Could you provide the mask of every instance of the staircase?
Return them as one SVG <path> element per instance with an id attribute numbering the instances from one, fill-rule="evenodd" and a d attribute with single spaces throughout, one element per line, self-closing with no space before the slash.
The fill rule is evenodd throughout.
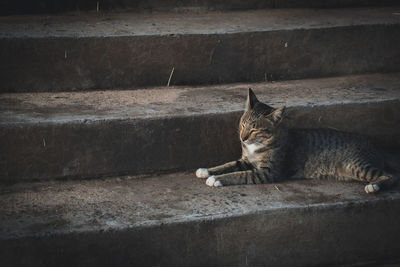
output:
<path id="1" fill-rule="evenodd" d="M 86 0 L 64 1 L 27 1 L 19 0 L 0 4 L 0 262 L 0 266 L 317 266 L 378 265 L 400 262 L 400 186 L 374 195 L 365 195 L 362 184 L 331 181 L 288 181 L 278 184 L 210 188 L 192 174 L 197 167 L 210 167 L 240 157 L 240 147 L 237 135 L 237 124 L 243 110 L 248 86 L 253 88 L 260 100 L 273 106 L 286 105 L 288 109 L 288 124 L 293 127 L 330 128 L 365 134 L 389 152 L 398 153 L 400 143 L 400 3 L 396 1 L 338 0 L 318 1 L 262 0 L 206 1 L 202 0 L 162 1 L 96 1 Z"/>

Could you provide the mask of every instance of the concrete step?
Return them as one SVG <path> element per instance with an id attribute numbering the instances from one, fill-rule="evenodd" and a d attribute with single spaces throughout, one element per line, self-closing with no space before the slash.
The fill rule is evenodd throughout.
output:
<path id="1" fill-rule="evenodd" d="M 274 106 L 287 105 L 289 118 L 285 122 L 291 127 L 325 127 L 365 134 L 393 150 L 400 146 L 400 77 L 399 73 L 385 74 L 356 75 L 339 77 L 250 84 L 231 84 L 216 86 L 155 88 L 138 90 L 44 93 L 18 93 L 0 94 L 0 180 L 13 182 L 37 179 L 45 179 L 97 177 L 101 175 L 119 175 L 194 169 L 200 166 L 205 167 L 236 159 L 240 156 L 240 145 L 237 132 L 238 120 L 243 111 L 248 87 L 252 87 L 260 100 Z"/>
<path id="2" fill-rule="evenodd" d="M 365 195 L 362 184 L 331 181 L 289 181 L 278 184 L 236 186 L 217 188 L 208 187 L 192 173 L 176 173 L 168 175 L 142 178 L 124 177 L 83 181 L 75 181 L 26 183 L 0 187 L 0 266 L 237 266 L 340 266 L 352 264 L 376 266 L 388 261 L 399 260 L 400 236 L 400 186 L 376 195 Z"/>
<path id="3" fill-rule="evenodd" d="M 186 13 L 182 14 L 170 13 L 139 14 L 135 13 L 75 14 L 40 16 L 17 16 L 0 18 L 0 92 L 68 91 L 90 89 L 114 89 L 118 87 L 166 86 L 170 78 L 170 85 L 191 85 L 242 82 L 252 82 L 319 77 L 363 73 L 400 71 L 400 15 L 398 7 L 381 8 L 316 9 L 278 9 L 231 12 Z"/>
<path id="4" fill-rule="evenodd" d="M 56 1 L 50 0 L 3 0 L 0 4 L 0 15 L 28 14 L 47 13 L 54 13 L 72 11 L 101 11 L 117 10 L 152 11 L 173 11 L 177 12 L 188 11 L 194 11 L 198 12 L 214 10 L 240 10 L 266 8 L 335 8 L 350 7 L 373 6 L 384 6 L 399 5 L 399 2 L 395 0 L 326 0 L 324 1 L 314 0 L 232 0 L 228 1 L 224 0 L 212 0 L 214 1 L 205 0 L 140 0 L 61 0 Z"/>

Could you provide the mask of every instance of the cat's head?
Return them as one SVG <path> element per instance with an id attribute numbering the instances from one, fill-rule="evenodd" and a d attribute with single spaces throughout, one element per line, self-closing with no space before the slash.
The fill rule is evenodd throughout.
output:
<path id="1" fill-rule="evenodd" d="M 239 127 L 240 131 L 240 139 L 242 143 L 249 144 L 264 144 L 268 143 L 268 140 L 271 140 L 279 134 L 281 126 L 281 122 L 285 111 L 285 106 L 280 107 L 275 109 L 259 101 L 250 87 L 248 93 L 246 104 L 246 108 L 241 118 Z"/>

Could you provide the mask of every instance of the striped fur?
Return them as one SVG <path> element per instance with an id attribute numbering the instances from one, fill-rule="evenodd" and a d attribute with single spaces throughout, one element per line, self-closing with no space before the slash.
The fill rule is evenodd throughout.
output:
<path id="1" fill-rule="evenodd" d="M 199 169 L 197 173 L 199 178 L 208 178 L 206 183 L 210 186 L 219 186 L 249 184 L 259 184 L 275 182 L 284 179 L 302 178 L 321 179 L 332 178 L 340 180 L 355 180 L 367 183 L 364 190 L 369 194 L 377 191 L 383 187 L 392 185 L 399 178 L 384 171 L 384 158 L 366 138 L 354 134 L 325 129 L 288 129 L 280 123 L 284 118 L 285 106 L 275 109 L 258 101 L 251 89 L 249 89 L 246 105 L 246 109 L 240 121 L 240 139 L 242 146 L 242 156 L 239 160 L 231 162 L 210 169 Z"/>

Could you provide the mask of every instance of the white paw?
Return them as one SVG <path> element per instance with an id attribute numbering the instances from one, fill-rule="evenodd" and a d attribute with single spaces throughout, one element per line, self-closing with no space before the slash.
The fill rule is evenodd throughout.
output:
<path id="1" fill-rule="evenodd" d="M 216 179 L 215 180 L 215 176 L 210 176 L 206 181 L 206 185 L 211 186 L 211 188 L 214 184 Z"/>
<path id="2" fill-rule="evenodd" d="M 215 175 L 211 176 L 206 180 L 206 184 L 211 187 L 219 187 L 223 186 L 221 182 L 216 180 L 215 176 L 213 176 Z"/>
<path id="3" fill-rule="evenodd" d="M 376 192 L 380 190 L 380 187 L 376 184 L 369 184 L 364 187 L 366 188 L 364 188 L 366 193 L 372 193 Z"/>
<path id="4" fill-rule="evenodd" d="M 221 182 L 218 180 L 214 182 L 214 187 L 219 187 L 223 186 Z"/>
<path id="5" fill-rule="evenodd" d="M 197 168 L 196 175 L 199 178 L 207 178 L 209 177 L 209 173 L 207 169 L 205 168 L 199 168 L 198 170 Z"/>

